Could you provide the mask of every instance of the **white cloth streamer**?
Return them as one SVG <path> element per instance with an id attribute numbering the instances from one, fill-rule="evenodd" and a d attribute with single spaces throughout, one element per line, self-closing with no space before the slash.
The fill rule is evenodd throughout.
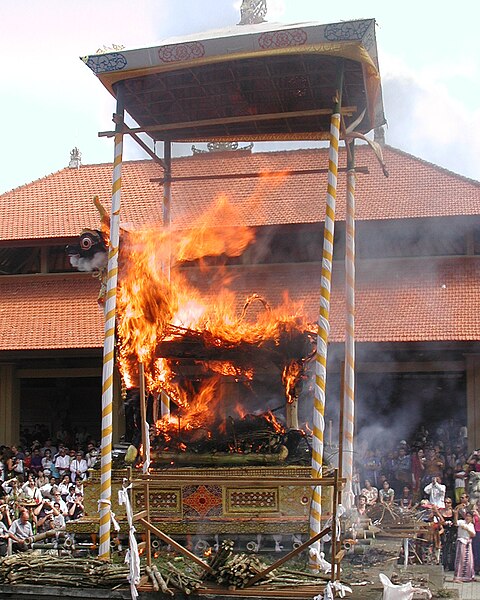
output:
<path id="1" fill-rule="evenodd" d="M 131 484 L 127 486 L 124 479 L 123 487 L 118 492 L 118 498 L 119 504 L 125 506 L 126 513 L 129 526 L 129 548 L 126 554 L 125 561 L 129 566 L 130 573 L 128 578 L 130 585 L 132 600 L 136 600 L 138 597 L 138 592 L 136 587 L 140 581 L 140 557 L 139 555 L 137 541 L 135 537 L 135 528 L 133 524 L 133 513 L 130 501 L 128 490 L 132 488 Z"/>

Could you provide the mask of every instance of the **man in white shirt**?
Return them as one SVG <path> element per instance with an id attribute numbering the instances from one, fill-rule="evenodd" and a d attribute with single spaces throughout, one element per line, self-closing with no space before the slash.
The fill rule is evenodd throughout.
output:
<path id="1" fill-rule="evenodd" d="M 59 453 L 55 461 L 55 466 L 60 476 L 62 477 L 66 474 L 70 474 L 70 457 L 66 454 L 66 450 L 62 447 L 59 451 Z"/>
<path id="2" fill-rule="evenodd" d="M 14 521 L 13 522 L 9 530 L 9 535 L 13 542 L 13 550 L 22 551 L 26 550 L 25 540 L 33 537 L 33 532 L 29 517 L 29 512 L 25 509 L 21 509 L 19 518 Z"/>
<path id="3" fill-rule="evenodd" d="M 77 483 L 77 480 L 82 481 L 86 478 L 86 472 L 88 468 L 87 461 L 83 457 L 83 452 L 79 451 L 76 455 L 75 459 L 71 461 L 70 466 L 70 478 L 73 483 Z"/>
<path id="4" fill-rule="evenodd" d="M 441 477 L 432 477 L 431 483 L 424 487 L 424 491 L 429 497 L 429 503 L 440 508 L 445 508 L 445 502 L 446 486 L 441 483 Z"/>

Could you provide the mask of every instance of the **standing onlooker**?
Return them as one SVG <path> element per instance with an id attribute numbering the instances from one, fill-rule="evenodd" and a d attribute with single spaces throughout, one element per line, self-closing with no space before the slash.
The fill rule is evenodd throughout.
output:
<path id="1" fill-rule="evenodd" d="M 441 538 L 442 554 L 442 564 L 445 571 L 453 571 L 455 566 L 456 538 L 457 528 L 455 522 L 455 517 L 451 498 L 445 498 L 445 508 L 439 509 L 440 521 L 443 531 Z"/>
<path id="2" fill-rule="evenodd" d="M 88 467 L 87 462 L 83 457 L 83 452 L 79 451 L 76 455 L 75 459 L 71 461 L 70 466 L 70 477 L 74 484 L 77 480 L 84 481 Z"/>
<path id="3" fill-rule="evenodd" d="M 412 474 L 413 492 L 415 500 L 419 501 L 420 492 L 424 478 L 425 474 L 425 458 L 424 451 L 421 447 L 413 454 L 411 462 L 412 466 Z"/>
<path id="4" fill-rule="evenodd" d="M 397 486 L 397 494 L 405 486 L 411 486 L 412 480 L 412 471 L 411 458 L 409 454 L 408 455 L 406 446 L 402 444 L 398 450 L 398 455 L 394 463 L 394 475 Z"/>
<path id="5" fill-rule="evenodd" d="M 441 483 L 441 477 L 437 476 L 432 478 L 432 482 L 424 488 L 424 492 L 429 496 L 429 503 L 439 508 L 445 508 L 445 502 L 446 486 Z"/>
<path id="6" fill-rule="evenodd" d="M 55 461 L 55 466 L 60 476 L 62 477 L 66 474 L 70 474 L 70 457 L 68 456 L 64 447 L 61 447 L 58 455 Z"/>
<path id="7" fill-rule="evenodd" d="M 49 448 L 45 448 L 45 453 L 42 459 L 42 467 L 44 472 L 49 478 L 52 473 L 52 470 L 54 465 L 51 451 Z"/>
<path id="8" fill-rule="evenodd" d="M 473 516 L 471 512 L 467 512 L 464 519 L 457 520 L 457 539 L 454 580 L 456 582 L 470 582 L 475 580 L 474 562 L 472 548 L 472 540 L 475 536 L 475 530 L 473 522 Z"/>
<path id="9" fill-rule="evenodd" d="M 473 516 L 473 521 L 475 532 L 475 536 L 472 541 L 472 547 L 474 559 L 474 570 L 477 575 L 480 571 L 480 515 L 478 503 L 475 507 L 472 512 Z"/>

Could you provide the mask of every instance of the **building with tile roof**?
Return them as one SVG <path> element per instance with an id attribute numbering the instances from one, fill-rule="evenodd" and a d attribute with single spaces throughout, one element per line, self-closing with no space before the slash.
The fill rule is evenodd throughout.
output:
<path id="1" fill-rule="evenodd" d="M 431 422 L 435 428 L 451 418 L 468 425 L 470 446 L 480 446 L 480 254 L 480 183 L 460 176 L 386 145 L 383 153 L 390 176 L 386 179 L 368 146 L 359 146 L 356 151 L 358 168 L 356 200 L 357 240 L 356 338 L 357 342 L 357 430 L 377 434 L 396 423 L 399 440 L 411 434 L 418 423 Z M 87 273 L 78 273 L 69 266 L 64 249 L 85 228 L 100 228 L 100 219 L 91 199 L 96 193 L 109 208 L 112 165 L 104 164 L 67 168 L 1 195 L 0 205 L 0 443 L 18 442 L 20 427 L 46 426 L 52 433 L 67 427 L 85 427 L 98 437 L 103 335 L 103 315 L 97 304 L 99 281 Z M 302 302 L 308 318 L 315 322 L 319 306 L 320 270 L 328 155 L 325 148 L 263 153 L 237 152 L 202 154 L 173 159 L 172 223 L 179 230 L 188 229 L 214 199 L 225 194 L 237 208 L 239 223 L 255 228 L 255 241 L 238 259 L 230 259 L 226 265 L 240 310 L 244 298 L 256 292 L 274 304 L 287 289 L 292 299 Z M 123 163 L 122 223 L 129 228 L 162 223 L 162 168 L 150 160 Z M 345 173 L 339 179 L 332 301 L 327 404 L 333 422 L 337 412 L 344 323 L 343 266 L 345 227 Z M 213 262 L 200 277 L 197 266 L 189 264 L 188 275 L 207 296 L 214 293 L 208 275 L 217 269 Z M 119 439 L 123 425 L 122 407 L 117 393 L 114 438 Z M 342 149 L 339 168 L 345 168 L 346 156 Z M 308 400 L 304 400 L 304 417 L 308 420 Z"/>

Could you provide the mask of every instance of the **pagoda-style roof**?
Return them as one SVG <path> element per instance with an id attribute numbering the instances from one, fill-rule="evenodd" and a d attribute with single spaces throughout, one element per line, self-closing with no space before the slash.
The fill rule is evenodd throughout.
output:
<path id="1" fill-rule="evenodd" d="M 82 58 L 114 96 L 122 93 L 126 111 L 139 123 L 139 130 L 145 131 L 156 140 L 186 141 L 231 140 L 328 139 L 331 113 L 339 66 L 344 65 L 342 110 L 347 124 L 360 118 L 356 130 L 365 133 L 385 123 L 382 101 L 375 35 L 375 20 L 367 19 L 331 24 L 305 24 L 285 25 L 262 23 L 169 40 L 159 46 L 91 55 Z"/>

